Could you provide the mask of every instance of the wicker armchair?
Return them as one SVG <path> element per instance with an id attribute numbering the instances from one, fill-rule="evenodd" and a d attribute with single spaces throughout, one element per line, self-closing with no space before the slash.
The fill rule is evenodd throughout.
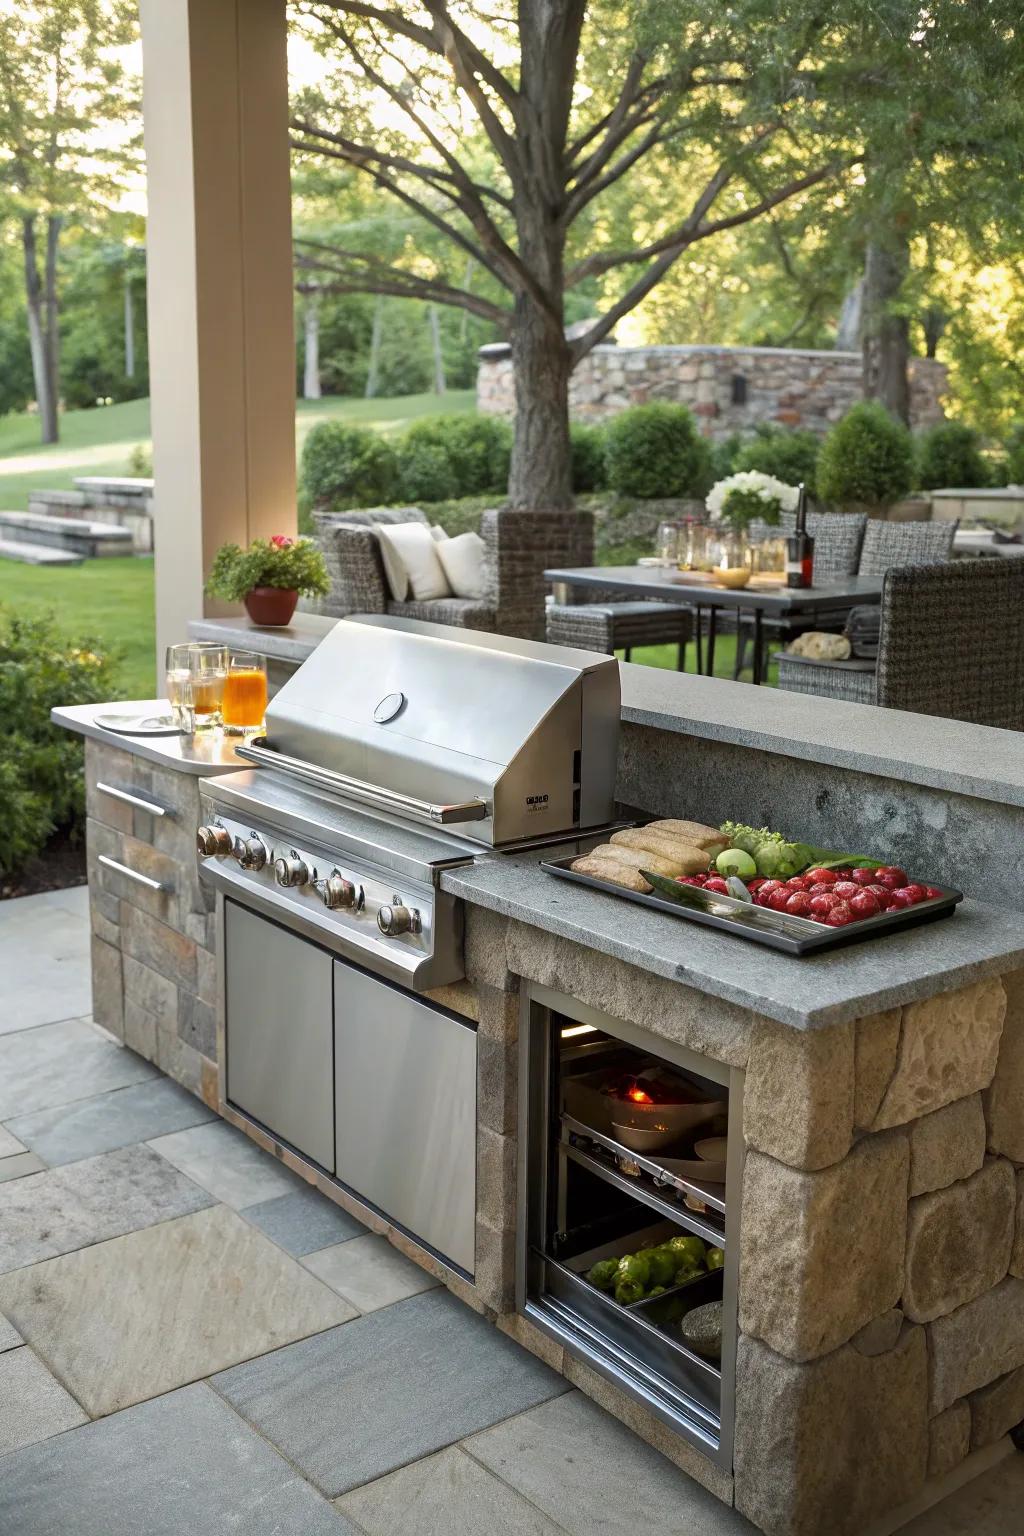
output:
<path id="1" fill-rule="evenodd" d="M 1024 731 L 1024 562 L 981 560 L 897 567 L 885 573 L 877 662 L 820 663 L 783 654 L 779 658 L 779 685 L 788 690 Z"/>
<path id="2" fill-rule="evenodd" d="M 313 514 L 317 541 L 325 558 L 331 582 L 330 594 L 318 604 L 316 611 L 339 618 L 354 613 L 382 613 L 534 639 L 544 639 L 545 567 L 593 562 L 593 518 L 589 513 L 522 513 L 499 509 L 484 511 L 480 530 L 484 543 L 484 594 L 480 599 L 450 597 L 424 601 L 394 602 L 387 586 L 375 524 L 429 521 L 415 506 Z"/>
<path id="3" fill-rule="evenodd" d="M 858 569 L 859 574 L 879 576 L 895 566 L 924 566 L 944 563 L 951 560 L 954 536 L 958 526 L 958 521 L 940 522 L 908 521 L 904 522 L 887 522 L 871 520 L 865 531 Z"/>

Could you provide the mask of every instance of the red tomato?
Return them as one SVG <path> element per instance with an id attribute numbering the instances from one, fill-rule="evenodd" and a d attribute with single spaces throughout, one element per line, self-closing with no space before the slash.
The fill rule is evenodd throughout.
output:
<path id="1" fill-rule="evenodd" d="M 834 872 L 838 880 L 849 880 L 852 873 L 852 869 L 845 867 L 834 869 Z"/>
<path id="2" fill-rule="evenodd" d="M 875 871 L 875 881 L 891 891 L 908 885 L 908 876 L 904 870 L 896 866 L 883 866 Z"/>
<path id="3" fill-rule="evenodd" d="M 905 894 L 913 897 L 913 904 L 915 904 L 928 898 L 928 888 L 918 883 L 911 883 L 901 889 Z"/>
<path id="4" fill-rule="evenodd" d="M 729 895 L 729 889 L 725 879 L 719 876 L 715 876 L 707 879 L 704 883 L 704 889 L 715 893 Z"/>
<path id="5" fill-rule="evenodd" d="M 819 894 L 831 894 L 834 888 L 832 883 L 822 882 L 818 881 L 806 887 L 812 895 Z"/>
<path id="6" fill-rule="evenodd" d="M 882 910 L 877 898 L 870 890 L 862 889 L 850 898 L 849 905 L 851 910 L 859 920 L 876 915 Z"/>
<path id="7" fill-rule="evenodd" d="M 834 885 L 833 890 L 835 894 L 845 900 L 848 900 L 856 894 L 861 887 L 851 880 L 840 880 Z"/>
<path id="8" fill-rule="evenodd" d="M 837 874 L 832 870 L 816 867 L 807 871 L 805 878 L 815 883 L 820 883 L 830 885 L 835 884 L 838 878 Z"/>
<path id="9" fill-rule="evenodd" d="M 766 882 L 765 877 L 755 877 L 747 882 L 747 889 L 755 895 Z"/>
<path id="10" fill-rule="evenodd" d="M 793 891 L 786 902 L 784 909 L 787 913 L 803 917 L 809 917 L 811 897 L 806 891 Z"/>
<path id="11" fill-rule="evenodd" d="M 875 896 L 882 910 L 887 910 L 891 903 L 891 899 L 892 893 L 885 887 L 879 884 L 873 884 L 863 888 Z"/>
<path id="12" fill-rule="evenodd" d="M 943 889 L 933 886 L 926 886 L 926 895 L 928 899 L 933 899 L 944 895 Z"/>
<path id="13" fill-rule="evenodd" d="M 811 913 L 816 917 L 824 919 L 837 903 L 837 898 L 828 890 L 810 894 L 810 900 L 809 904 Z"/>
<path id="14" fill-rule="evenodd" d="M 852 872 L 850 878 L 859 885 L 863 886 L 867 886 L 875 883 L 875 871 L 864 868 L 855 868 Z"/>
<path id="15" fill-rule="evenodd" d="M 837 902 L 827 915 L 825 920 L 827 925 L 835 927 L 845 926 L 855 920 L 855 916 L 847 902 Z"/>
<path id="16" fill-rule="evenodd" d="M 891 907 L 894 909 L 904 909 L 912 907 L 916 902 L 917 898 L 908 888 L 902 887 L 891 891 Z"/>
<path id="17" fill-rule="evenodd" d="M 800 892 L 806 892 L 806 887 L 803 878 L 799 876 L 791 878 L 785 882 L 786 888 L 795 893 Z"/>
<path id="18" fill-rule="evenodd" d="M 773 879 L 763 879 L 762 883 L 759 889 L 759 894 L 766 896 L 770 895 L 773 891 L 783 888 L 783 882 Z"/>
<path id="19" fill-rule="evenodd" d="M 783 887 L 774 891 L 769 895 L 765 904 L 774 911 L 785 911 L 787 903 L 795 895 Z"/>

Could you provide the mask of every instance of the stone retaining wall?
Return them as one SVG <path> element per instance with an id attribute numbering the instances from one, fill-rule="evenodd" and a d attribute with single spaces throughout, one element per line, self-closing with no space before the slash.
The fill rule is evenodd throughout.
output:
<path id="1" fill-rule="evenodd" d="M 735 1505 L 770 1536 L 849 1536 L 921 1493 L 928 1479 L 944 1477 L 972 1451 L 988 1446 L 1024 1418 L 1024 1048 L 1024 972 L 1019 972 L 809 1036 L 763 1019 L 753 1031 L 748 1055 L 743 1126 L 747 1150 L 742 1197 L 735 1471 Z"/>
<path id="2" fill-rule="evenodd" d="M 628 347 L 606 344 L 595 347 L 575 369 L 570 386 L 570 408 L 574 417 L 590 421 L 604 419 L 631 405 L 662 399 L 687 404 L 695 414 L 705 435 L 717 441 L 765 422 L 811 429 L 822 436 L 862 395 L 860 353 L 749 347 L 683 346 Z M 481 348 L 478 365 L 477 404 L 481 412 L 511 417 L 515 405 L 511 351 L 504 343 Z M 946 368 L 935 359 L 914 358 L 910 363 L 911 416 L 914 427 L 928 427 L 944 419 L 941 400 L 947 385 Z"/>

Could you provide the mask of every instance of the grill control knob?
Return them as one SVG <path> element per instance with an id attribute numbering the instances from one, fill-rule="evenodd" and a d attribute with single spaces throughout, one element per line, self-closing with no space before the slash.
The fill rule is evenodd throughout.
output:
<path id="1" fill-rule="evenodd" d="M 235 845 L 235 855 L 241 867 L 248 870 L 261 871 L 265 865 L 268 857 L 267 850 L 261 839 L 255 835 L 251 835 L 247 840 L 239 839 Z"/>
<path id="2" fill-rule="evenodd" d="M 274 865 L 275 880 L 279 886 L 291 888 L 303 886 L 310 882 L 312 871 L 305 861 L 292 851 L 290 855 L 277 858 Z"/>
<path id="3" fill-rule="evenodd" d="M 381 906 L 378 911 L 377 921 L 380 931 L 387 936 L 399 936 L 406 933 L 420 933 L 422 924 L 419 911 L 399 904 Z"/>
<path id="4" fill-rule="evenodd" d="M 325 880 L 318 882 L 318 889 L 324 904 L 329 910 L 335 910 L 353 907 L 357 904 L 358 893 L 355 885 L 335 871 Z"/>
<path id="5" fill-rule="evenodd" d="M 196 833 L 197 853 L 204 858 L 228 856 L 232 851 L 232 840 L 229 832 L 224 827 L 213 825 L 200 825 Z"/>

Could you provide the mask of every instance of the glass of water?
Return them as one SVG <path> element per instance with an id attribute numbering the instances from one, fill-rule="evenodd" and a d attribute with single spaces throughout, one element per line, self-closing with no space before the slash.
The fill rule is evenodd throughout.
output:
<path id="1" fill-rule="evenodd" d="M 192 734 L 195 726 L 192 662 L 192 646 L 187 642 L 167 646 L 166 654 L 166 691 L 175 723 L 183 733 Z"/>
<path id="2" fill-rule="evenodd" d="M 229 652 L 227 647 L 214 642 L 193 642 L 190 648 L 190 667 L 192 683 L 192 697 L 195 719 L 195 730 L 203 730 L 220 725 L 222 720 L 222 704 L 229 663 Z"/>

